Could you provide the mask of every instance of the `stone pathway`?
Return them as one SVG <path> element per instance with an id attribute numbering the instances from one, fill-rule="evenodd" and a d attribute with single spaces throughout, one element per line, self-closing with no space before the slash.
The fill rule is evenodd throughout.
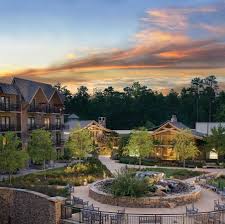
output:
<path id="1" fill-rule="evenodd" d="M 73 195 L 83 199 L 83 200 L 88 201 L 95 206 L 100 208 L 100 210 L 110 212 L 116 212 L 117 210 L 121 210 L 122 208 L 118 206 L 113 206 L 105 204 L 100 203 L 96 201 L 89 197 L 89 186 L 78 186 L 80 187 L 75 187 L 75 192 Z M 126 208 L 126 213 L 141 214 L 174 214 L 185 213 L 186 211 L 186 206 L 178 206 L 180 207 L 172 208 Z M 206 189 L 202 189 L 201 196 L 200 200 L 199 201 L 195 203 L 195 205 L 199 210 L 201 212 L 206 212 L 214 210 L 214 200 L 219 200 L 220 196 L 216 194 L 216 193 Z M 120 170 L 122 168 L 129 167 L 133 167 L 137 168 L 140 166 L 136 165 L 127 165 L 119 163 L 110 159 L 109 157 L 105 156 L 100 156 L 99 158 L 102 163 L 103 164 L 114 174 Z M 224 169 L 200 169 L 200 168 L 196 170 L 212 173 L 224 172 Z M 194 181 L 196 177 L 185 180 L 190 183 Z M 169 167 L 167 168 L 174 169 L 182 169 L 184 168 L 176 167 Z M 147 168 L 151 166 L 149 166 L 141 166 L 141 168 Z M 197 169 L 185 168 L 191 170 L 195 170 Z M 165 168 L 167 167 L 162 167 Z M 191 205 L 186 205 L 189 206 Z"/>
<path id="2" fill-rule="evenodd" d="M 114 212 L 115 212 L 122 209 L 122 207 L 109 205 L 100 203 L 89 197 L 89 186 L 78 186 L 80 187 L 75 187 L 75 192 L 73 195 L 82 199 L 86 201 L 89 201 L 90 204 L 94 204 L 94 206 L 99 207 L 101 211 Z M 186 206 L 179 206 L 175 208 L 125 208 L 127 213 L 140 214 L 176 214 L 185 213 L 186 211 Z M 221 198 L 215 193 L 209 190 L 203 189 L 202 190 L 201 197 L 199 201 L 195 203 L 195 205 L 199 210 L 201 212 L 205 212 L 214 210 L 214 200 L 217 200 Z"/>

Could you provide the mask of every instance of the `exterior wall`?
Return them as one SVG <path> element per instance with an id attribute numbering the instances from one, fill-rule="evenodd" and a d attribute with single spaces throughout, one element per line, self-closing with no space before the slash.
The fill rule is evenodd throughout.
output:
<path id="1" fill-rule="evenodd" d="M 195 131 L 196 129 L 196 131 L 201 133 L 203 134 L 210 135 L 212 134 L 211 130 L 214 128 L 218 128 L 220 126 L 225 127 L 225 122 L 197 122 L 196 125 Z"/>
<path id="2" fill-rule="evenodd" d="M 3 133 L 7 131 L 15 131 L 18 133 L 22 132 L 21 131 L 21 125 L 20 120 L 21 114 L 20 101 L 20 97 L 16 95 L 12 95 L 0 93 L 0 97 L 2 96 L 9 97 L 10 101 L 10 102 L 6 109 L 6 107 L 5 104 L 1 104 L 0 111 L 0 117 L 9 117 L 10 119 L 10 127 L 5 128 L 3 125 L 2 127 L 0 122 L 0 133 Z"/>
<path id="3" fill-rule="evenodd" d="M 39 193 L 26 190 L 10 188 L 4 188 L 0 187 L 0 224 L 42 224 L 60 224 L 61 216 L 61 206 L 65 203 L 65 198 L 58 197 L 52 198 L 45 195 Z"/>

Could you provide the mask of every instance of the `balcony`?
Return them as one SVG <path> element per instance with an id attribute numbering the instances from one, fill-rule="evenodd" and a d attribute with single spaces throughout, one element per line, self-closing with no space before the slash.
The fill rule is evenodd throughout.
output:
<path id="1" fill-rule="evenodd" d="M 11 104 L 0 103 L 0 111 L 5 111 L 3 112 L 7 111 L 11 112 L 9 111 L 18 111 L 18 113 L 21 109 L 21 105 L 19 104 L 15 104 L 9 103 Z"/>
<path id="2" fill-rule="evenodd" d="M 65 140 L 63 139 L 59 140 L 56 140 L 56 142 L 54 142 L 55 147 L 61 147 L 65 144 Z"/>
<path id="3" fill-rule="evenodd" d="M 21 127 L 18 125 L 14 125 L 10 124 L 12 125 L 0 125 L 0 132 L 15 131 L 21 131 Z"/>
<path id="4" fill-rule="evenodd" d="M 64 125 L 63 124 L 59 125 L 48 125 L 50 126 L 44 125 L 36 125 L 36 124 L 32 126 L 28 126 L 28 130 L 43 129 L 51 131 L 54 130 L 62 130 L 64 129 Z"/>
<path id="5" fill-rule="evenodd" d="M 61 108 L 53 106 L 44 105 L 41 105 L 37 106 L 31 106 L 28 108 L 28 112 L 33 112 L 48 113 L 61 113 L 63 110 L 63 108 Z"/>

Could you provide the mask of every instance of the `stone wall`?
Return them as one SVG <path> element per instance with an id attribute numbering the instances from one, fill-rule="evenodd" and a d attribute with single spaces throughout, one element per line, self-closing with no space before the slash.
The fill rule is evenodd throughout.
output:
<path id="1" fill-rule="evenodd" d="M 186 193 L 177 194 L 164 196 L 142 197 L 137 198 L 133 197 L 114 197 L 113 195 L 103 192 L 99 190 L 95 186 L 95 184 L 97 184 L 101 181 L 97 181 L 90 186 L 89 192 L 89 196 L 100 203 L 112 205 L 124 207 L 149 208 L 172 208 L 177 206 L 184 205 L 189 203 L 196 202 L 200 197 L 201 192 L 201 188 L 197 185 L 194 190 L 190 192 Z"/>
<path id="2" fill-rule="evenodd" d="M 60 224 L 61 216 L 61 205 L 65 203 L 65 198 L 59 197 L 49 197 L 40 193 L 35 192 L 21 189 L 17 189 L 11 188 L 0 187 L 0 224 Z"/>

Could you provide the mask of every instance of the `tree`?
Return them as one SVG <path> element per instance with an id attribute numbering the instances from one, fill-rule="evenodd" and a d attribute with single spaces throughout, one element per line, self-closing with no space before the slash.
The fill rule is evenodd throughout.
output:
<path id="1" fill-rule="evenodd" d="M 194 93 L 196 100 L 196 122 L 200 121 L 199 120 L 199 102 L 200 92 L 202 91 L 203 87 L 203 80 L 201 78 L 197 77 L 191 80 L 191 92 Z"/>
<path id="2" fill-rule="evenodd" d="M 133 130 L 131 134 L 127 145 L 126 148 L 128 151 L 130 156 L 134 156 L 138 158 L 139 160 L 139 166 L 141 166 L 141 163 L 142 159 L 150 155 L 151 152 L 153 152 L 154 148 L 153 138 L 150 135 L 146 129 L 141 129 L 139 130 Z"/>
<path id="3" fill-rule="evenodd" d="M 66 148 L 68 148 L 73 156 L 79 159 L 79 161 L 83 158 L 87 157 L 87 155 L 93 151 L 93 141 L 91 137 L 91 135 L 88 129 L 82 129 L 79 127 L 78 127 L 71 131 L 68 141 L 66 143 Z"/>
<path id="4" fill-rule="evenodd" d="M 6 132 L 5 136 L 1 135 L 0 136 L 0 170 L 6 171 L 7 172 L 9 176 L 9 181 L 11 185 L 11 177 L 13 173 L 17 171 L 17 170 L 25 167 L 26 165 L 26 161 L 28 160 L 28 156 L 27 153 L 20 148 L 21 144 L 20 140 L 15 133 L 11 132 Z"/>
<path id="5" fill-rule="evenodd" d="M 30 157 L 35 163 L 39 163 L 43 164 L 43 168 L 45 171 L 46 167 L 46 161 L 54 160 L 56 156 L 56 153 L 53 147 L 53 145 L 50 132 L 42 129 L 36 129 L 38 130 L 34 130 L 31 135 L 28 144 L 28 152 L 30 156 Z"/>
<path id="6" fill-rule="evenodd" d="M 217 127 L 219 128 L 214 128 L 210 131 L 212 131 L 212 134 L 206 137 L 207 148 L 211 151 L 213 149 L 219 154 L 224 156 L 225 154 L 225 128 L 221 126 Z"/>
<path id="7" fill-rule="evenodd" d="M 197 156 L 199 152 L 199 151 L 196 145 L 193 137 L 191 132 L 188 130 L 184 130 L 178 133 L 177 134 L 175 140 L 174 149 L 179 159 L 179 160 L 183 161 L 183 165 L 185 168 L 185 163 L 186 159 L 191 158 L 193 158 Z"/>

